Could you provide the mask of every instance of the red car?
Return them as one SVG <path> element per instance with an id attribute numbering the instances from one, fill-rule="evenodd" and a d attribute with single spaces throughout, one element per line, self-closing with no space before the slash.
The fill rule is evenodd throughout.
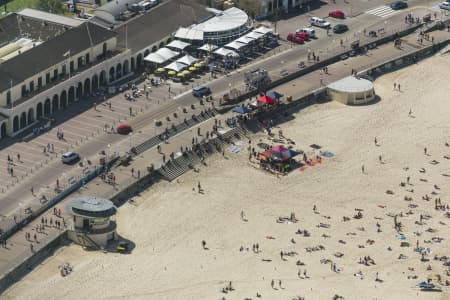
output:
<path id="1" fill-rule="evenodd" d="M 131 126 L 126 124 L 122 124 L 117 127 L 117 133 L 126 135 L 133 131 Z"/>
<path id="2" fill-rule="evenodd" d="M 297 37 L 299 37 L 306 41 L 307 40 L 309 40 L 309 34 L 306 32 L 296 32 L 295 35 Z"/>
<path id="3" fill-rule="evenodd" d="M 304 43 L 304 39 L 291 33 L 292 34 L 288 34 L 287 39 L 287 40 L 295 43 L 300 44 Z"/>
<path id="4" fill-rule="evenodd" d="M 329 12 L 329 17 L 331 17 L 341 19 L 345 19 L 345 15 L 343 11 L 339 10 L 337 10 Z"/>

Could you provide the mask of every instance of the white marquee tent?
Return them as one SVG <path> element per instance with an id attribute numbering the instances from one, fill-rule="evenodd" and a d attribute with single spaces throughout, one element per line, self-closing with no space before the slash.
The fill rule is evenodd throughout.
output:
<path id="1" fill-rule="evenodd" d="M 167 48 L 161 48 L 155 52 L 150 54 L 144 58 L 144 60 L 150 62 L 158 64 L 160 64 L 168 61 L 179 55 L 179 53 L 175 51 L 173 51 Z"/>

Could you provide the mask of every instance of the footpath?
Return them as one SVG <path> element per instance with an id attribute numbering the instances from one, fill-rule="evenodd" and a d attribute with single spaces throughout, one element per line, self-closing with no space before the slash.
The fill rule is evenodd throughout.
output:
<path id="1" fill-rule="evenodd" d="M 156 169 L 163 164 L 163 152 L 168 160 L 170 153 L 180 152 L 180 147 L 192 146 L 192 138 L 204 138 L 207 131 L 211 132 L 216 119 L 221 121 L 222 127 L 218 131 L 225 130 L 225 120 L 234 114 L 232 112 L 217 116 L 187 130 L 169 139 L 168 143 L 162 143 L 160 152 L 154 147 L 134 157 L 128 166 L 120 166 L 111 170 L 114 174 L 116 179 L 116 186 L 106 183 L 100 178 L 95 179 L 57 205 L 56 209 L 61 211 L 61 215 L 56 217 L 52 208 L 39 218 L 30 223 L 17 233 L 7 240 L 5 246 L 0 247 L 0 293 L 13 282 L 19 279 L 37 263 L 52 253 L 52 248 L 58 244 L 65 231 L 72 226 L 71 219 L 66 210 L 67 203 L 75 197 L 86 195 L 109 198 L 119 191 L 125 189 L 142 176 L 147 175 L 147 167 L 153 164 Z M 327 84 L 350 75 L 352 69 L 363 70 L 421 49 L 432 44 L 431 40 L 425 41 L 421 45 L 417 41 L 417 34 L 412 34 L 403 38 L 402 49 L 397 49 L 391 43 L 381 46 L 365 55 L 350 58 L 328 66 L 329 75 L 316 71 L 305 75 L 297 79 L 278 86 L 276 90 L 287 96 L 292 96 L 293 99 L 300 99 L 321 87 L 320 76 L 322 76 L 322 84 Z M 437 31 L 430 34 L 434 39 L 434 43 L 450 39 L 450 33 L 445 31 Z M 47 224 L 44 231 L 36 229 L 47 218 Z M 66 225 L 59 229 L 53 224 L 56 219 Z M 31 237 L 30 241 L 25 238 L 28 232 Z M 197 135 L 200 127 L 201 136 Z"/>

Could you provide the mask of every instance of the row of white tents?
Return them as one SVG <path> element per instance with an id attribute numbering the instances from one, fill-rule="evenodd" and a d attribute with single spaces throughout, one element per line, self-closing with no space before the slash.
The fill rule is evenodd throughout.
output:
<path id="1" fill-rule="evenodd" d="M 262 26 L 257 28 L 243 36 L 231 42 L 220 48 L 218 46 L 210 44 L 206 44 L 197 49 L 225 57 L 238 57 L 240 56 L 236 51 L 250 44 L 256 40 L 260 39 L 269 33 L 274 31 L 270 28 Z M 148 55 L 144 58 L 145 61 L 159 65 L 166 63 L 181 55 L 181 52 L 185 50 L 191 44 L 178 40 L 174 40 L 164 47 L 159 49 L 155 52 Z M 164 67 L 164 69 L 172 70 L 178 72 L 188 67 L 193 65 L 199 61 L 198 59 L 190 55 L 186 55 Z"/>

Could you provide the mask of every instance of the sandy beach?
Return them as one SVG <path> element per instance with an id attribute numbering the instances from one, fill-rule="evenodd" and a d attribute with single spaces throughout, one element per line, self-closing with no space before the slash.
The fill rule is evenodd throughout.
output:
<path id="1" fill-rule="evenodd" d="M 440 197 L 442 206 L 449 206 L 450 154 L 449 97 L 450 55 L 433 57 L 410 67 L 382 76 L 375 81 L 375 90 L 381 100 L 368 106 L 347 106 L 334 102 L 314 105 L 294 114 L 294 119 L 273 130 L 295 141 L 294 149 L 303 150 L 310 156 L 326 150 L 334 155 L 315 165 L 279 177 L 260 170 L 257 164 L 248 160 L 247 140 L 239 153 L 225 152 L 226 159 L 217 154 L 207 161 L 209 167 L 201 167 L 198 173 L 190 172 L 171 183 L 159 183 L 121 207 L 117 216 L 119 234 L 137 244 L 131 254 L 104 253 L 84 250 L 78 245 L 65 246 L 4 293 L 3 299 L 298 299 L 332 299 L 335 294 L 348 299 L 450 299 L 450 286 L 445 286 L 445 280 L 450 281 L 449 267 L 435 259 L 450 254 L 450 219 L 446 215 L 450 210 L 435 209 L 435 199 Z M 415 284 L 428 279 L 441 288 L 443 292 L 423 292 Z M 75 268 L 69 276 L 61 277 L 57 267 L 67 261 Z M 267 134 L 261 132 L 251 136 L 252 146 L 260 142 L 269 143 Z M 295 213 L 296 222 L 276 222 L 281 217 L 288 217 Z M 401 224 L 402 237 L 394 228 L 394 219 Z M 429 253 L 423 257 L 415 249 L 417 244 Z M 199 181 L 204 191 L 203 195 L 196 191 Z M 393 82 L 401 84 L 401 90 L 394 90 Z M 221 292 L 231 282 L 232 290 Z M 312 143 L 321 146 L 320 150 L 312 149 Z M 354 217 L 360 211 L 361 218 Z"/>

